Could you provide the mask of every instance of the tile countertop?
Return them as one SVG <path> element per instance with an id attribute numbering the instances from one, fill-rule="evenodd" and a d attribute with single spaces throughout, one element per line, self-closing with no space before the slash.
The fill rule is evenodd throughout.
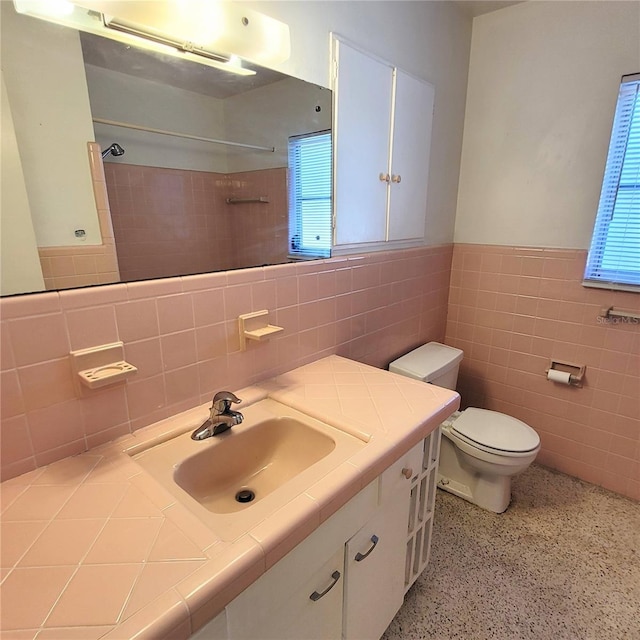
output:
<path id="1" fill-rule="evenodd" d="M 330 356 L 239 392 L 246 405 L 268 396 L 369 442 L 338 468 L 234 541 L 225 543 L 122 451 L 170 432 L 185 431 L 185 422 L 196 423 L 208 417 L 208 405 L 198 407 L 78 456 L 68 458 L 1 484 L 1 637 L 16 640 L 163 638 L 185 639 L 209 621 L 233 599 L 371 481 L 459 407 L 458 394 L 336 356 Z"/>

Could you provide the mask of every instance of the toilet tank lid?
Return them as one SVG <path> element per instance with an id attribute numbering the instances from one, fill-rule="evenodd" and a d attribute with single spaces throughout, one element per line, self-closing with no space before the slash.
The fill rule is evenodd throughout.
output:
<path id="1" fill-rule="evenodd" d="M 428 382 L 438 377 L 454 366 L 459 365 L 463 355 L 462 350 L 436 342 L 429 342 L 397 359 L 389 364 L 389 371 Z"/>

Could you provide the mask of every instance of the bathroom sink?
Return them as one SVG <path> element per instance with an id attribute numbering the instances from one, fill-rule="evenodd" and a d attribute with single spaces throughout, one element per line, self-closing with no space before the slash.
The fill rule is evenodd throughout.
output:
<path id="1" fill-rule="evenodd" d="M 176 465 L 174 475 L 175 483 L 209 510 L 215 513 L 228 513 L 241 510 L 250 503 L 262 499 L 280 486 L 329 454 L 336 446 L 335 440 L 328 434 L 294 418 L 282 416 L 262 420 L 251 428 L 237 431 L 232 429 L 219 436 L 220 441 L 199 451 Z"/>
<path id="2" fill-rule="evenodd" d="M 138 446 L 131 452 L 132 458 L 167 489 L 185 506 L 197 515 L 224 540 L 233 540 L 325 476 L 365 445 L 361 440 L 271 399 L 265 399 L 241 409 L 245 421 L 222 434 L 200 441 L 192 440 L 190 434 L 196 424 L 185 424 L 185 433 L 140 451 Z"/>

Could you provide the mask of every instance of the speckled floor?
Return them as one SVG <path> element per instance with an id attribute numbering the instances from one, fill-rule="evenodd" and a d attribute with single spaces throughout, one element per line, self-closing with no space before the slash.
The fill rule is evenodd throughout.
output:
<path id="1" fill-rule="evenodd" d="M 431 561 L 426 570 L 406 595 L 404 604 L 385 634 L 382 640 L 453 639 L 476 640 L 640 640 L 640 504 L 565 475 L 534 465 L 513 480 L 512 503 L 504 514 L 498 515 L 482 510 L 461 499 L 438 490 Z"/>

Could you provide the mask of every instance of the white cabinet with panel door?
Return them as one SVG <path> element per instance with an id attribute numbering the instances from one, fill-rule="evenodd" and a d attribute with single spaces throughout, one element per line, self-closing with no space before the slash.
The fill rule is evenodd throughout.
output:
<path id="1" fill-rule="evenodd" d="M 228 639 L 236 640 L 341 640 L 343 617 L 344 561 L 345 541 L 363 526 L 376 511 L 378 503 L 378 482 L 375 481 L 363 489 L 344 506 L 229 604 L 226 608 Z"/>
<path id="2" fill-rule="evenodd" d="M 434 90 L 432 85 L 348 44 L 334 36 L 333 43 L 335 107 L 334 114 L 335 194 L 335 244 L 337 254 L 351 245 L 378 243 L 415 244 L 424 241 Z"/>
<path id="3" fill-rule="evenodd" d="M 334 196 L 336 205 L 335 244 L 340 245 L 356 243 L 385 241 L 386 237 L 389 144 L 393 95 L 393 67 L 369 56 L 349 46 L 338 40 L 334 40 L 334 54 L 337 67 L 337 73 L 334 85 L 334 159 L 335 167 Z"/>
<path id="4" fill-rule="evenodd" d="M 340 637 L 342 623 L 343 579 L 343 548 L 339 547 L 328 559 L 319 555 L 309 560 L 320 560 L 318 567 L 307 573 L 309 566 L 295 567 L 293 563 L 287 566 L 287 571 L 275 571 L 265 580 L 258 580 L 228 606 L 227 613 L 229 637 L 235 640 L 299 640 L 303 637 L 308 640 L 323 640 Z"/>
<path id="5" fill-rule="evenodd" d="M 407 524 L 409 509 L 409 482 L 405 480 L 406 490 L 400 489 L 396 498 L 382 505 L 371 520 L 347 542 L 345 549 L 345 603 L 343 623 L 343 640 L 377 639 L 381 637 L 403 603 L 405 588 L 405 551 Z"/>
<path id="6" fill-rule="evenodd" d="M 423 525 L 423 518 L 418 503 L 416 485 L 420 483 L 427 469 L 437 465 L 438 452 L 433 443 L 439 442 L 439 429 L 405 453 L 379 476 L 379 507 L 366 523 L 345 545 L 345 583 L 344 587 L 343 640 L 359 640 L 380 638 L 402 605 L 406 591 L 418 574 L 407 574 L 407 568 L 414 565 L 413 548 L 416 529 Z M 426 561 L 418 565 L 421 572 L 426 565 Z M 431 540 L 425 540 L 427 546 Z M 432 488 L 435 494 L 435 484 Z"/>
<path id="7" fill-rule="evenodd" d="M 393 132 L 390 173 L 388 231 L 387 240 L 391 241 L 424 238 L 427 201 L 427 194 L 434 94 L 434 89 L 432 85 L 417 79 L 396 68 Z"/>

